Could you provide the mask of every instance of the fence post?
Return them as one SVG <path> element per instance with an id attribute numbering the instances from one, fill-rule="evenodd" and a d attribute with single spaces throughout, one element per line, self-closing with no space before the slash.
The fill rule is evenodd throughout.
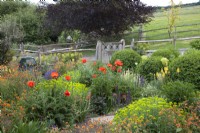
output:
<path id="1" fill-rule="evenodd" d="M 143 25 L 141 24 L 139 25 L 138 34 L 138 40 L 140 41 L 144 39 L 143 34 Z"/>
<path id="2" fill-rule="evenodd" d="M 38 48 L 38 59 L 40 66 L 41 64 L 41 50 L 39 46 Z"/>
<path id="3" fill-rule="evenodd" d="M 173 43 L 175 50 L 176 48 L 176 39 L 177 37 L 176 26 L 174 26 L 174 30 Z"/>
<path id="4" fill-rule="evenodd" d="M 130 47 L 130 49 L 133 49 L 134 47 L 134 39 L 132 39 Z"/>
<path id="5" fill-rule="evenodd" d="M 98 40 L 97 42 L 96 49 L 96 60 L 98 60 L 102 61 L 102 42 Z"/>
<path id="6" fill-rule="evenodd" d="M 24 45 L 22 41 L 20 44 L 20 51 L 23 55 L 24 53 Z"/>

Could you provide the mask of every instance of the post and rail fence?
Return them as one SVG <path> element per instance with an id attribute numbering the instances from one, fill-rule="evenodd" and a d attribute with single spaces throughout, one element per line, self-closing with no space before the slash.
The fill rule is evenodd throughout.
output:
<path id="1" fill-rule="evenodd" d="M 161 30 L 166 30 L 166 32 L 168 28 L 164 28 L 147 30 L 146 31 L 144 30 L 142 25 L 139 26 L 139 32 L 131 32 L 131 34 L 138 34 L 138 39 L 136 38 L 132 39 L 131 44 L 129 45 L 125 45 L 125 40 L 121 40 L 120 42 L 105 42 L 110 44 L 109 45 L 108 49 L 110 48 L 114 48 L 116 44 L 116 46 L 120 44 L 122 44 L 123 48 L 119 48 L 118 50 L 121 50 L 125 48 L 129 48 L 133 49 L 136 43 L 138 44 L 145 43 L 153 43 L 172 42 L 176 48 L 176 41 L 190 40 L 195 39 L 200 39 L 200 29 L 184 30 L 177 30 L 177 27 L 192 26 L 196 25 L 200 25 L 200 23 L 195 24 L 181 25 L 174 27 L 174 31 L 172 32 L 173 36 L 171 38 L 167 38 L 155 40 L 153 39 L 147 40 L 145 40 L 149 38 L 157 35 L 150 36 L 146 36 L 146 33 L 151 32 L 153 32 Z M 98 49 L 100 48 L 99 45 L 96 45 L 96 49 L 82 49 L 78 48 L 78 44 L 70 43 L 54 44 L 37 46 L 33 45 L 24 45 L 23 43 L 19 45 L 19 49 L 13 49 L 19 51 L 23 54 L 22 55 L 27 52 L 30 53 L 36 53 L 38 57 L 39 63 L 41 63 L 41 56 L 44 55 L 55 53 L 64 53 L 73 52 L 92 51 L 96 51 L 96 58 L 97 60 L 97 55 L 99 55 L 99 52 L 102 53 L 102 50 L 106 51 L 104 50 L 106 49 Z M 178 34 L 181 33 L 189 32 L 193 32 L 194 31 L 199 31 L 199 34 L 195 35 L 197 36 L 185 37 L 178 37 Z M 168 33 L 167 31 L 166 33 L 160 34 L 157 36 L 167 35 Z M 147 52 L 151 53 L 155 51 L 156 50 L 150 50 L 146 52 L 149 53 Z M 35 49 L 33 50 L 27 50 L 26 47 L 27 47 L 30 49 Z M 101 43 L 104 44 L 104 42 Z M 109 46 L 111 45 L 113 45 L 113 46 Z"/>

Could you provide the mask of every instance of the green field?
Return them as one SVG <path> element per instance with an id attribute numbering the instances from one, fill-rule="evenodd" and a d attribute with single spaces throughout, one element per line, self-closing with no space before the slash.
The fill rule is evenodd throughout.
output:
<path id="1" fill-rule="evenodd" d="M 180 8 L 179 17 L 176 24 L 177 26 L 184 25 L 196 24 L 198 25 L 186 26 L 182 27 L 178 27 L 176 28 L 177 32 L 177 38 L 181 38 L 195 36 L 200 36 L 200 6 L 191 6 L 193 7 L 188 7 Z M 163 11 L 159 11 L 159 12 L 154 13 L 154 17 L 151 22 L 148 23 L 143 26 L 143 30 L 145 31 L 150 30 L 163 28 L 167 28 L 168 26 L 168 22 L 167 17 Z M 144 34 L 145 39 L 143 40 L 158 40 L 167 39 L 169 38 L 168 29 L 165 29 L 161 30 L 146 32 Z M 134 27 L 133 33 L 129 34 L 125 34 L 123 37 L 126 41 L 126 45 L 129 45 L 133 37 L 136 40 L 138 40 L 138 31 L 139 27 Z M 170 43 L 164 43 L 152 44 L 152 42 L 150 47 L 151 49 L 168 48 L 175 47 Z M 177 44 L 177 48 L 185 48 L 189 47 L 189 42 L 191 41 L 178 41 Z M 179 32 L 182 31 L 187 31 L 190 30 L 196 30 L 198 31 L 183 32 Z"/>

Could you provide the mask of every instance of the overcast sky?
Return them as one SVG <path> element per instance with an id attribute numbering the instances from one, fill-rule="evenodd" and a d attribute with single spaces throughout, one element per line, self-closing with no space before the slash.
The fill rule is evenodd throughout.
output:
<path id="1" fill-rule="evenodd" d="M 148 5 L 155 6 L 166 6 L 170 4 L 170 0 L 141 0 L 142 2 Z M 176 1 L 174 2 L 178 4 L 180 1 L 182 1 L 183 4 L 188 3 L 198 2 L 200 0 L 173 0 Z M 30 1 L 34 3 L 36 3 L 40 1 L 38 0 L 28 0 Z M 53 3 L 53 0 L 45 0 L 46 2 Z"/>

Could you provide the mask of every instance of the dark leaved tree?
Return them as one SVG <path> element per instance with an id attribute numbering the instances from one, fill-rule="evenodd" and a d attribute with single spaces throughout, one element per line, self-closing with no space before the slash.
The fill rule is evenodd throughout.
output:
<path id="1" fill-rule="evenodd" d="M 54 30 L 54 34 L 60 34 L 64 30 L 79 30 L 84 33 L 89 33 L 93 32 L 99 35 L 105 35 L 107 36 L 116 34 L 121 33 L 125 30 L 130 26 L 141 23 L 145 23 L 150 21 L 154 10 L 152 6 L 147 6 L 138 0 L 100 0 L 96 1 L 88 0 L 65 0 L 48 6 L 46 21 L 46 25 L 53 30 Z"/>

